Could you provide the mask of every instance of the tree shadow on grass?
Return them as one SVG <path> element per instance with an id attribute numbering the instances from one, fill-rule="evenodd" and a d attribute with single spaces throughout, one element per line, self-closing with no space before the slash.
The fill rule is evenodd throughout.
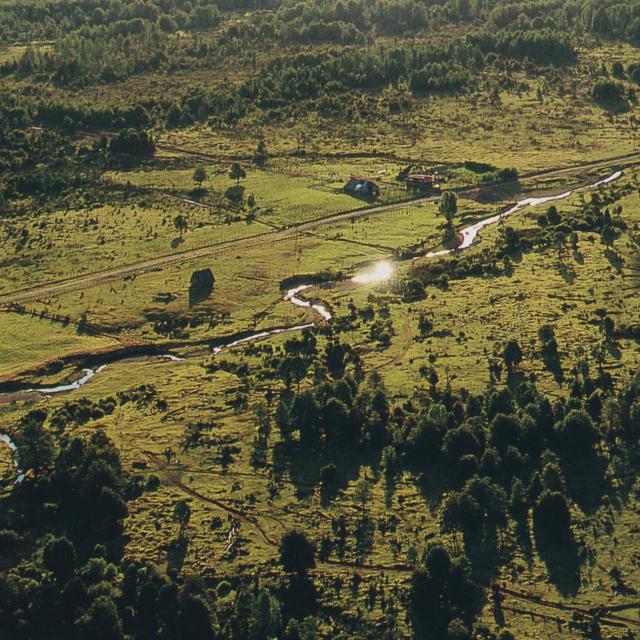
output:
<path id="1" fill-rule="evenodd" d="M 533 555 L 533 550 L 528 522 L 524 517 L 516 521 L 516 530 L 515 530 L 517 542 L 523 553 L 528 565 L 531 566 Z"/>
<path id="2" fill-rule="evenodd" d="M 199 201 L 203 199 L 208 193 L 208 189 L 204 187 L 194 187 L 189 193 L 189 197 L 195 201 Z"/>
<path id="3" fill-rule="evenodd" d="M 623 257 L 614 250 L 610 249 L 606 249 L 604 253 L 605 256 L 611 265 L 617 272 L 621 272 L 621 271 L 624 266 L 625 262 Z"/>
<path id="4" fill-rule="evenodd" d="M 483 583 L 488 584 L 497 577 L 498 573 L 497 567 L 504 563 L 504 554 L 500 547 L 497 529 L 491 526 L 479 526 L 477 529 L 464 532 L 464 549 L 473 569 L 473 574 L 476 579 Z"/>
<path id="5" fill-rule="evenodd" d="M 552 374 L 556 383 L 560 385 L 564 382 L 564 373 L 561 361 L 559 356 L 555 358 L 547 357 L 543 354 L 543 360 L 545 368 Z"/>
<path id="6" fill-rule="evenodd" d="M 325 505 L 342 490 L 346 489 L 349 484 L 359 478 L 361 466 L 366 466 L 375 468 L 379 462 L 379 453 L 366 450 L 355 450 L 350 447 L 341 446 L 323 447 L 319 444 L 315 446 L 305 446 L 296 441 L 287 444 L 277 443 L 274 449 L 274 466 L 277 476 L 282 477 L 287 471 L 291 481 L 295 486 L 299 495 L 311 495 L 319 483 L 321 470 L 324 466 L 332 464 L 336 466 L 336 475 L 331 487 L 327 487 L 322 493 L 321 499 Z"/>
<path id="7" fill-rule="evenodd" d="M 396 477 L 393 475 L 385 475 L 385 488 L 384 492 L 385 508 L 392 508 L 393 495 L 394 497 L 397 484 Z"/>
<path id="8" fill-rule="evenodd" d="M 522 190 L 520 183 L 516 180 L 491 186 L 487 185 L 481 187 L 477 193 L 472 196 L 472 199 L 482 204 L 500 202 L 518 196 Z"/>
<path id="9" fill-rule="evenodd" d="M 167 552 L 167 573 L 171 575 L 178 574 L 182 569 L 188 549 L 188 541 L 184 538 L 177 538 L 168 545 Z"/>
<path id="10" fill-rule="evenodd" d="M 616 360 L 620 360 L 622 356 L 622 353 L 618 345 L 614 342 L 609 340 L 606 343 L 605 347 L 608 353 L 612 358 Z"/>
<path id="11" fill-rule="evenodd" d="M 534 531 L 536 548 L 547 569 L 549 579 L 563 596 L 575 595 L 579 591 L 581 580 L 581 564 L 576 543 L 571 531 L 556 532 L 535 527 Z"/>
<path id="12" fill-rule="evenodd" d="M 567 284 L 571 285 L 576 281 L 577 275 L 575 268 L 573 266 L 563 263 L 562 262 L 558 269 L 561 276 Z"/>
<path id="13" fill-rule="evenodd" d="M 306 576 L 299 576 L 295 575 L 289 577 L 280 588 L 280 600 L 283 604 L 283 613 L 285 619 L 295 618 L 301 620 L 316 613 L 318 605 L 317 600 L 317 590 L 312 580 Z"/>
<path id="14" fill-rule="evenodd" d="M 567 485 L 567 491 L 573 501 L 577 503 L 586 516 L 595 513 L 602 504 L 602 496 L 610 494 L 610 488 L 605 476 L 607 465 L 606 459 L 594 455 L 569 465 L 562 465 Z"/>
<path id="15" fill-rule="evenodd" d="M 515 393 L 518 388 L 522 383 L 526 382 L 525 373 L 521 370 L 512 370 L 507 373 L 507 378 L 506 382 L 507 386 L 512 393 Z"/>
<path id="16" fill-rule="evenodd" d="M 205 285 L 201 286 L 190 286 L 188 293 L 189 297 L 189 307 L 192 307 L 200 303 L 206 301 L 210 297 L 213 290 L 213 285 L 208 286 Z"/>

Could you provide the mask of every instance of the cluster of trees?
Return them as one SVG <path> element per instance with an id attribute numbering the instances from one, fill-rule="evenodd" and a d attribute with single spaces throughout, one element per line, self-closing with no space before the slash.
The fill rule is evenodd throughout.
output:
<path id="1" fill-rule="evenodd" d="M 55 196 L 90 185 L 101 170 L 97 163 L 87 162 L 67 137 L 56 132 L 40 131 L 35 132 L 15 127 L 11 124 L 21 117 L 12 113 L 7 119 L 0 118 L 0 210 L 11 200 L 30 196 L 45 197 Z"/>
<path id="2" fill-rule="evenodd" d="M 264 364 L 285 382 L 275 413 L 275 420 L 285 442 L 295 438 L 305 447 L 363 446 L 385 451 L 384 459 L 393 461 L 389 468 L 427 469 L 439 464 L 453 489 L 443 507 L 443 530 L 472 536 L 487 535 L 491 528 L 504 529 L 509 518 L 532 509 L 537 530 L 568 534 L 571 497 L 564 476 L 575 473 L 602 473 L 609 446 L 637 448 L 640 431 L 640 376 L 635 376 L 615 395 L 611 378 L 599 365 L 593 376 L 586 361 L 572 371 L 569 398 L 552 401 L 540 393 L 533 382 L 522 382 L 509 388 L 491 388 L 479 396 L 438 388 L 438 375 L 431 369 L 428 392 L 400 406 L 392 408 L 381 381 L 376 374 L 365 381 L 355 359 L 344 346 L 331 340 L 323 351 L 319 350 L 312 333 L 290 340 L 282 353 L 267 356 Z M 559 367 L 558 346 L 551 326 L 540 329 L 541 349 L 548 367 Z M 524 353 L 513 339 L 504 346 L 504 362 L 514 381 Z"/>
<path id="3" fill-rule="evenodd" d="M 122 34 L 140 33 L 150 28 L 157 28 L 168 33 L 181 29 L 199 30 L 214 27 L 220 22 L 220 11 L 217 5 L 207 0 L 186 1 L 182 0 L 159 1 L 147 0 L 126 4 L 113 0 L 84 0 L 78 3 L 67 0 L 50 0 L 28 3 L 14 2 L 3 5 L 1 10 L 0 31 L 4 39 L 12 41 L 57 40 L 68 34 L 84 30 L 97 30 L 108 26 L 113 35 Z"/>
<path id="4" fill-rule="evenodd" d="M 169 71 L 189 69 L 206 64 L 212 51 L 208 44 L 200 42 L 197 38 L 170 38 L 160 28 L 144 28 L 122 32 L 115 26 L 99 27 L 70 34 L 58 40 L 50 47 L 41 48 L 27 47 L 19 59 L 5 63 L 0 70 L 5 74 L 16 72 L 21 75 L 45 76 L 55 85 L 80 87 L 92 84 L 119 82 L 132 76 L 161 69 Z"/>
<path id="5" fill-rule="evenodd" d="M 350 350 L 330 339 L 325 349 L 319 349 L 314 334 L 307 331 L 302 337 L 289 340 L 285 348 L 268 354 L 265 359 L 265 377 L 280 376 L 284 384 L 273 413 L 283 441 L 316 451 L 321 448 L 330 459 L 334 448 L 377 451 L 387 477 L 407 469 L 422 477 L 436 470 L 447 486 L 440 513 L 441 531 L 452 535 L 455 558 L 447 560 L 440 549 L 440 574 L 427 558 L 417 565 L 410 594 L 416 608 L 410 610 L 416 634 L 420 628 L 437 628 L 442 637 L 452 629 L 468 630 L 473 623 L 476 603 L 468 576 L 473 567 L 461 554 L 460 535 L 466 548 L 488 548 L 500 538 L 511 521 L 526 529 L 532 521 L 538 548 L 573 546 L 572 503 L 584 499 L 580 488 L 595 482 L 605 493 L 617 491 L 605 469 L 611 466 L 624 487 L 634 482 L 634 474 L 625 461 L 637 450 L 640 433 L 640 376 L 636 375 L 615 392 L 610 377 L 599 366 L 594 376 L 585 360 L 572 370 L 567 399 L 549 399 L 530 380 L 516 384 L 523 353 L 515 339 L 505 345 L 503 357 L 510 374 L 510 387 L 491 387 L 479 396 L 440 387 L 437 373 L 431 368 L 424 373 L 430 385 L 399 406 L 392 406 L 377 375 L 365 380 Z M 552 328 L 544 326 L 540 331 L 541 348 L 549 367 L 558 366 L 559 355 Z M 322 467 L 318 479 L 323 496 L 330 497 L 339 471 L 333 463 Z M 362 522 L 366 522 L 365 507 L 370 495 L 364 480 L 356 489 L 356 499 L 362 502 Z M 322 558 L 326 558 L 340 546 L 322 541 Z M 259 429 L 270 409 L 264 404 L 257 418 Z"/>
<path id="6" fill-rule="evenodd" d="M 434 45 L 424 46 L 410 46 L 376 50 L 347 47 L 335 53 L 302 54 L 291 58 L 282 58 L 270 62 L 259 78 L 253 78 L 243 84 L 239 92 L 242 97 L 264 107 L 272 107 L 290 100 L 316 98 L 325 92 L 330 93 L 342 92 L 353 89 L 380 89 L 405 80 L 415 93 L 457 90 L 470 83 L 472 78 L 471 72 L 482 66 L 482 57 L 477 47 L 461 43 L 447 47 Z"/>
<path id="7" fill-rule="evenodd" d="M 121 130 L 108 141 L 108 149 L 111 153 L 142 157 L 154 155 L 155 149 L 155 144 L 150 134 L 144 130 L 130 128 L 125 130 Z"/>
<path id="8" fill-rule="evenodd" d="M 600 79 L 593 85 L 592 92 L 593 98 L 598 102 L 606 106 L 614 106 L 622 103 L 625 99 L 627 94 L 627 90 L 624 84 L 618 81 L 609 79 Z"/>
<path id="9" fill-rule="evenodd" d="M 579 36 L 588 33 L 640 43 L 639 11 L 634 3 L 611 0 L 600 2 L 589 0 L 581 2 L 543 2 L 528 0 L 497 3 L 473 2 L 466 0 L 375 0 L 369 3 L 362 0 L 322 0 L 316 3 L 305 0 L 283 0 L 275 12 L 251 15 L 245 22 L 228 26 L 227 36 L 232 38 L 271 39 L 276 38 L 284 42 L 326 42 L 360 44 L 369 41 L 376 34 L 399 36 L 447 29 L 452 25 L 473 24 L 491 40 L 490 34 L 498 34 L 494 41 L 504 54 L 530 58 L 542 62 L 561 62 L 572 57 L 569 35 Z"/>
<path id="10" fill-rule="evenodd" d="M 410 590 L 409 611 L 414 631 L 416 637 L 471 638 L 469 629 L 477 611 L 480 600 L 477 587 L 471 582 L 469 567 L 460 556 L 452 559 L 446 549 L 439 545 L 433 545 L 426 552 L 419 567 L 413 572 Z"/>
<path id="11" fill-rule="evenodd" d="M 361 360 L 351 347 L 336 340 L 330 341 L 322 352 L 318 351 L 316 337 L 310 331 L 305 331 L 301 339 L 295 338 L 285 342 L 284 353 L 269 355 L 265 360 L 265 369 L 281 379 L 285 386 L 275 412 L 275 421 L 285 441 L 289 442 L 296 436 L 304 446 L 312 447 L 322 443 L 328 447 L 336 446 L 339 442 L 378 447 L 385 443 L 387 435 L 386 431 L 390 412 L 389 403 L 381 378 L 375 374 L 364 380 Z M 319 383 L 311 389 L 301 387 L 303 381 L 311 371 Z"/>
<path id="12" fill-rule="evenodd" d="M 28 197 L 50 199 L 86 189 L 93 189 L 97 179 L 108 165 L 115 163 L 138 161 L 154 154 L 155 144 L 149 133 L 143 128 L 123 128 L 110 138 L 102 136 L 90 147 L 78 146 L 65 131 L 29 127 L 28 123 L 37 118 L 33 111 L 10 99 L 0 97 L 0 210 L 8 208 L 12 201 Z M 63 116 L 63 128 L 73 129 L 76 125 Z"/>
<path id="13" fill-rule="evenodd" d="M 565 245 L 569 239 L 575 251 L 578 247 L 578 237 L 576 232 L 594 231 L 600 234 L 603 243 L 609 248 L 613 245 L 620 231 L 625 229 L 626 225 L 621 217 L 622 205 L 608 206 L 620 198 L 624 192 L 614 188 L 609 196 L 603 201 L 598 194 L 593 194 L 590 202 L 585 202 L 579 210 L 568 215 L 560 216 L 555 206 L 549 207 L 546 214 L 541 214 L 538 218 L 538 224 L 544 230 L 536 240 L 537 245 L 547 244 L 558 247 L 560 260 L 564 253 Z"/>
<path id="14" fill-rule="evenodd" d="M 567 33 L 545 29 L 537 30 L 485 32 L 470 36 L 469 40 L 480 47 L 484 54 L 498 54 L 505 58 L 511 58 L 521 60 L 526 58 L 531 61 L 544 64 L 563 64 L 573 61 L 575 54 L 572 39 Z"/>
<path id="15" fill-rule="evenodd" d="M 505 2 L 491 8 L 486 18 L 488 25 L 494 29 L 545 29 L 567 33 L 571 32 L 578 36 L 587 33 L 629 41 L 635 44 L 640 43 L 640 12 L 637 5 L 630 1 L 606 0 L 602 2 L 594 0 L 584 0 L 580 2 L 565 1 L 552 3 L 527 0 L 523 2 Z"/>
<path id="16" fill-rule="evenodd" d="M 590 28 L 594 33 L 606 37 L 626 40 L 636 45 L 640 45 L 640 8 L 634 2 L 613 2 L 609 1 L 600 3 L 593 2 L 585 3 L 591 9 L 590 16 Z"/>
<path id="17" fill-rule="evenodd" d="M 370 445 L 376 447 L 383 445 L 387 440 L 387 427 L 389 416 L 389 406 L 385 390 L 379 378 L 374 376 L 365 383 L 359 385 L 354 377 L 346 376 L 336 382 L 327 381 L 310 390 L 304 390 L 284 395 L 280 400 L 276 415 L 276 421 L 284 438 L 288 439 L 297 434 L 303 446 L 315 446 L 320 443 L 330 447 L 337 446 L 342 443 Z"/>
<path id="18" fill-rule="evenodd" d="M 274 10 L 253 12 L 243 21 L 231 21 L 227 26 L 228 37 L 278 38 L 286 42 L 335 42 L 357 44 L 377 33 L 388 35 L 401 35 L 441 29 L 462 23 L 480 24 L 489 31 L 546 30 L 580 35 L 585 32 L 640 42 L 639 11 L 633 2 L 583 0 L 579 2 L 564 1 L 552 3 L 535 1 L 488 3 L 463 0 L 377 0 L 368 3 L 363 0 L 322 0 L 316 3 L 305 0 L 262 0 L 257 8 Z M 223 12 L 256 9 L 256 3 L 200 0 L 140 1 L 124 5 L 116 0 L 104 0 L 72 2 L 68 0 L 50 0 L 46 2 L 21 3 L 17 2 L 5 3 L 0 12 L 0 35 L 7 40 L 56 40 L 68 34 L 111 26 L 116 34 L 137 33 L 154 28 L 166 34 L 177 30 L 194 31 L 210 29 L 219 25 Z"/>
<path id="19" fill-rule="evenodd" d="M 290 42 L 330 42 L 356 44 L 363 43 L 373 27 L 380 33 L 387 35 L 400 35 L 423 31 L 429 27 L 429 13 L 437 3 L 408 0 L 376 0 L 368 4 L 362 0 L 353 0 L 349 2 L 331 0 L 320 2 L 314 2 L 294 0 L 283 2 L 275 13 L 258 20 L 256 26 L 263 35 L 271 35 Z"/>

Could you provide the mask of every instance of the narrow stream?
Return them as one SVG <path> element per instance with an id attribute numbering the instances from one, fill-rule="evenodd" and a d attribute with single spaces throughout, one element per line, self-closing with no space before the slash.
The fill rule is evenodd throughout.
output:
<path id="1" fill-rule="evenodd" d="M 462 242 L 457 248 L 440 250 L 427 253 L 424 257 L 429 258 L 433 258 L 445 256 L 451 253 L 469 248 L 475 241 L 479 233 L 483 228 L 496 223 L 510 216 L 527 207 L 533 207 L 548 203 L 565 199 L 576 193 L 583 191 L 590 190 L 611 182 L 621 177 L 623 171 L 619 170 L 612 174 L 608 177 L 593 184 L 583 187 L 568 191 L 558 195 L 538 198 L 527 198 L 518 202 L 512 207 L 505 212 L 496 215 L 482 220 L 472 225 L 461 230 Z"/>
<path id="2" fill-rule="evenodd" d="M 20 467 L 18 462 L 17 451 L 17 446 L 9 435 L 5 433 L 0 433 L 0 443 L 8 447 L 11 452 L 12 452 L 13 460 L 17 472 L 17 476 L 13 484 L 18 484 L 24 480 L 25 475 Z"/>
<path id="3" fill-rule="evenodd" d="M 457 248 L 433 251 L 413 259 L 442 257 L 469 248 L 475 242 L 481 230 L 506 218 L 525 208 L 565 199 L 575 193 L 593 189 L 618 179 L 623 174 L 621 170 L 613 173 L 608 177 L 592 184 L 552 196 L 537 198 L 530 197 L 517 202 L 514 206 L 504 212 L 482 220 L 461 230 L 462 241 Z M 103 364 L 94 369 L 84 369 L 82 377 L 71 383 L 50 387 L 40 387 L 9 393 L 0 393 L 0 399 L 10 395 L 12 400 L 26 399 L 35 393 L 50 395 L 77 390 L 106 368 L 107 364 Z M 213 349 L 212 353 L 216 355 L 224 350 L 248 343 L 284 333 L 295 332 L 313 327 L 317 323 L 313 321 L 309 323 L 257 332 L 239 339 L 234 339 Z M 315 304 L 301 297 L 300 294 L 312 288 L 313 284 L 304 284 L 288 290 L 283 299 L 297 307 L 310 309 L 326 322 L 332 321 L 332 313 L 328 308 L 320 304 Z M 351 279 L 352 283 L 361 285 L 384 281 L 393 275 L 393 266 L 391 260 L 384 260 L 357 274 Z M 173 361 L 179 361 L 183 359 L 169 353 L 158 357 Z M 0 440 L 7 443 L 0 433 Z M 121 361 L 132 358 L 125 356 Z"/>
<path id="4" fill-rule="evenodd" d="M 306 285 L 302 285 L 288 291 L 284 298 L 285 301 L 289 301 L 294 305 L 300 307 L 310 308 L 314 311 L 326 321 L 330 321 L 332 318 L 331 312 L 327 310 L 327 308 L 318 304 L 313 304 L 303 299 L 298 297 L 298 294 L 312 287 L 313 285 L 308 284 Z"/>

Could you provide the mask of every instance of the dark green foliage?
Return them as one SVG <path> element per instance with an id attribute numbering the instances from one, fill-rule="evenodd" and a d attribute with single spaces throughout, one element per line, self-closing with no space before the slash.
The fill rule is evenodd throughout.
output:
<path id="1" fill-rule="evenodd" d="M 504 347 L 503 356 L 506 366 L 510 370 L 517 366 L 521 363 L 522 359 L 522 351 L 517 341 L 515 340 L 509 340 Z"/>
<path id="2" fill-rule="evenodd" d="M 45 411 L 35 409 L 22 418 L 15 440 L 18 447 L 20 463 L 23 469 L 30 470 L 37 474 L 47 469 L 55 457 L 55 444 L 53 438 L 44 425 L 47 415 Z"/>
<path id="3" fill-rule="evenodd" d="M 436 545 L 429 549 L 424 560 L 424 566 L 414 571 L 411 579 L 409 609 L 415 637 L 443 637 L 453 620 L 471 621 L 477 606 L 475 590 L 469 578 L 464 560 L 460 558 L 451 559 L 446 551 L 441 547 Z M 460 628 L 458 623 L 451 628 Z"/>
<path id="4" fill-rule="evenodd" d="M 121 154 L 126 154 L 134 156 L 152 156 L 155 150 L 155 145 L 150 135 L 146 131 L 129 128 L 118 133 L 109 143 L 109 149 L 112 153 Z"/>
<path id="5" fill-rule="evenodd" d="M 592 94 L 595 100 L 604 104 L 614 105 L 621 102 L 625 96 L 625 88 L 623 84 L 619 82 L 610 80 L 598 80 L 593 87 Z"/>
<path id="6" fill-rule="evenodd" d="M 96 599 L 83 616 L 78 619 L 78 637 L 82 640 L 120 640 L 124 637 L 122 630 L 122 624 L 114 602 L 108 596 L 101 596 Z"/>
<path id="7" fill-rule="evenodd" d="M 43 549 L 43 565 L 52 572 L 58 581 L 63 584 L 73 575 L 76 567 L 76 552 L 73 544 L 65 537 L 50 540 Z"/>
<path id="8" fill-rule="evenodd" d="M 176 622 L 177 636 L 178 640 L 213 640 L 214 636 L 209 611 L 205 603 L 201 597 L 189 594 L 184 594 Z"/>
<path id="9" fill-rule="evenodd" d="M 470 41 L 478 46 L 485 53 L 496 53 L 508 57 L 519 59 L 527 58 L 538 63 L 549 64 L 564 64 L 572 61 L 574 57 L 574 49 L 571 38 L 568 34 L 548 29 L 533 29 L 531 30 L 504 30 L 492 33 L 486 32 L 471 37 Z"/>
<path id="10" fill-rule="evenodd" d="M 559 425 L 560 444 L 569 455 L 578 456 L 587 456 L 592 454 L 596 443 L 599 439 L 599 434 L 587 412 L 583 410 L 571 410 Z"/>
<path id="11" fill-rule="evenodd" d="M 560 536 L 567 536 L 570 531 L 571 518 L 568 505 L 566 499 L 562 493 L 544 490 L 538 499 L 534 509 L 534 525 L 547 534 L 556 534 Z"/>
<path id="12" fill-rule="evenodd" d="M 295 573 L 299 575 L 304 575 L 311 569 L 315 567 L 315 546 L 309 541 L 304 533 L 297 531 L 290 531 L 284 535 L 280 547 L 280 561 L 283 567 L 286 572 Z"/>

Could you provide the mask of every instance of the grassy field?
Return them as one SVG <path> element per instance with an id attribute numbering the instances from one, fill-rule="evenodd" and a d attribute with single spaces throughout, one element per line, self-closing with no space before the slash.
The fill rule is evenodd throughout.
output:
<path id="1" fill-rule="evenodd" d="M 50 359 L 57 359 L 76 352 L 84 352 L 96 350 L 118 344 L 108 337 L 83 335 L 78 333 L 76 325 L 62 326 L 59 322 L 11 313 L 1 313 L 0 318 L 2 340 L 0 344 L 0 379 L 4 378 Z"/>
<path id="2" fill-rule="evenodd" d="M 224 250 L 25 303 L 26 313 L 0 312 L 0 380 L 12 379 L 51 360 L 132 343 L 170 345 L 181 361 L 142 356 L 111 363 L 79 392 L 0 405 L 0 432 L 13 432 L 24 413 L 39 406 L 52 411 L 79 397 L 97 401 L 144 384 L 152 386 L 153 402 L 119 401 L 113 413 L 68 427 L 67 435 L 104 429 L 119 449 L 125 468 L 145 480 L 157 475 L 160 485 L 131 500 L 125 525 L 127 557 L 149 561 L 166 570 L 232 579 L 240 571 L 276 572 L 278 540 L 288 530 L 299 526 L 317 543 L 333 535 L 338 517 L 344 517 L 349 534 L 344 551 L 319 562 L 314 575 L 322 587 L 323 603 L 381 622 L 386 613 L 367 604 L 368 584 L 404 594 L 420 549 L 437 539 L 453 549 L 453 538 L 440 533 L 440 509 L 446 491 L 437 469 L 384 476 L 379 455 L 322 449 L 285 451 L 276 429 L 270 436 L 265 467 L 251 462 L 257 423 L 251 408 L 274 389 L 260 374 L 267 354 L 288 339 L 281 336 L 219 353 L 213 360 L 226 366 L 210 373 L 207 341 L 250 330 L 258 331 L 319 321 L 313 311 L 284 302 L 283 279 L 328 272 L 346 276 L 303 293 L 331 308 L 338 337 L 358 351 L 366 373 L 380 372 L 395 407 L 426 391 L 425 367 L 434 366 L 441 386 L 481 393 L 490 385 L 489 360 L 500 359 L 504 343 L 515 336 L 524 351 L 521 373 L 552 399 L 568 396 L 570 373 L 584 359 L 593 367 L 598 357 L 617 384 L 640 368 L 640 345 L 629 337 L 607 339 L 602 328 L 603 311 L 620 327 L 640 325 L 639 191 L 637 170 L 628 168 L 614 187 L 629 187 L 620 201 L 625 229 L 609 248 L 595 232 L 578 232 L 577 249 L 561 255 L 551 245 L 512 255 L 508 270 L 501 262 L 494 273 L 449 280 L 446 287 L 429 286 L 423 299 L 407 302 L 398 290 L 428 259 L 394 261 L 390 280 L 365 285 L 352 283 L 350 275 L 408 249 L 441 249 L 445 224 L 434 200 L 401 203 L 397 208 L 337 220 L 285 237 L 252 237 L 370 204 L 350 197 L 340 190 L 350 175 L 373 177 L 382 185 L 381 205 L 407 197 L 394 178 L 410 161 L 427 166 L 453 165 L 451 186 L 471 185 L 476 177 L 459 166 L 468 158 L 526 172 L 557 169 L 637 151 L 631 114 L 613 115 L 592 103 L 578 69 L 564 84 L 516 75 L 521 90 L 499 91 L 499 103 L 490 104 L 485 94 L 421 100 L 410 123 L 397 116 L 374 128 L 336 123 L 328 136 L 320 121 L 272 124 L 241 131 L 217 131 L 200 126 L 161 134 L 157 159 L 133 170 L 113 171 L 104 176 L 105 201 L 0 221 L 1 293 L 227 241 L 239 241 Z M 499 551 L 500 583 L 529 596 L 586 608 L 614 603 L 638 620 L 638 484 L 618 503 L 572 504 L 575 533 L 588 558 L 551 563 L 510 523 Z M 524 640 L 579 638 L 566 610 L 514 598 L 504 603 L 505 622 Z M 262 137 L 273 154 L 265 171 L 251 166 L 242 184 L 256 206 L 233 207 L 222 195 L 232 183 L 227 174 L 229 160 L 186 156 L 176 146 L 215 156 L 250 156 Z M 456 230 L 507 209 L 529 192 L 514 184 L 460 195 Z M 489 256 L 509 226 L 524 234 L 536 229 L 543 206 L 521 211 L 507 221 L 485 228 L 467 254 Z M 537 332 L 545 324 L 554 325 L 565 379 L 561 381 L 544 366 Z M 367 508 L 373 526 L 363 547 L 354 538 L 362 512 L 355 489 L 362 477 L 372 482 Z M 609 45 L 581 53 L 581 66 L 618 59 L 628 62 L 634 49 Z M 194 302 L 188 292 L 193 271 L 209 267 L 216 284 L 205 299 Z M 537 187 L 558 190 L 607 175 L 604 168 L 575 178 L 561 174 L 542 179 Z M 172 506 L 185 497 L 193 510 L 186 541 L 178 542 Z M 321 467 L 336 464 L 338 490 L 328 500 L 317 488 Z M 388 317 L 394 332 L 387 346 L 372 339 L 372 323 Z M 575 212 L 592 195 L 586 191 L 556 203 L 562 217 Z M 204 444 L 184 446 L 189 425 L 209 423 Z M 0 479 L 7 486 L 15 470 L 7 448 L 0 444 Z M 237 553 L 226 553 L 231 517 L 241 520 Z M 209 170 L 204 192 L 194 194 L 193 170 L 200 165 Z M 42 377 L 47 384 L 78 374 L 78 365 Z M 421 313 L 432 319 L 433 331 L 422 339 L 418 324 Z M 480 619 L 495 629 L 497 616 L 488 603 Z M 309 132 L 306 156 L 294 156 L 303 131 Z M 369 308 L 372 316 L 348 322 L 353 310 Z M 173 222 L 178 214 L 187 217 L 188 229 L 180 234 Z M 330 327 L 317 335 L 320 351 L 329 343 Z M 96 335 L 79 332 L 77 322 L 87 322 Z M 134 89 L 125 83 L 112 90 L 126 94 Z M 482 549 L 468 551 L 482 566 Z M 86 100 L 107 89 L 88 88 Z M 621 592 L 615 569 L 629 589 Z M 168 447 L 178 454 L 169 461 L 164 454 Z M 461 258 L 454 254 L 441 259 L 448 264 Z M 224 447 L 232 447 L 231 459 L 224 460 Z M 407 632 L 407 620 L 399 617 L 398 626 Z M 356 573 L 365 586 L 353 587 Z M 509 384 L 505 373 L 495 384 Z"/>

